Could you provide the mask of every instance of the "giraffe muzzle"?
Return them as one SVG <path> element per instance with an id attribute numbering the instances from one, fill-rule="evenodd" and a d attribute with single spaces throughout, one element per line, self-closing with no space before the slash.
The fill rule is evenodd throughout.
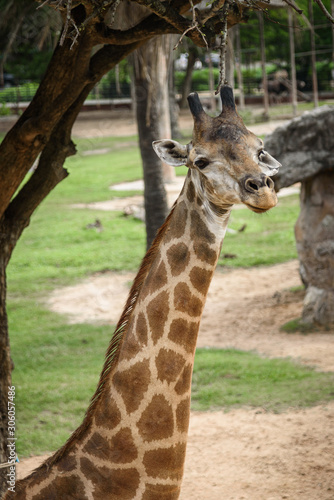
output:
<path id="1" fill-rule="evenodd" d="M 244 203 L 253 211 L 259 213 L 264 212 L 276 206 L 277 202 L 277 197 L 276 193 L 274 189 L 274 184 L 273 180 L 269 177 L 265 175 L 262 175 L 258 177 L 249 177 L 245 178 L 243 183 L 243 187 L 245 194 Z"/>
<path id="2" fill-rule="evenodd" d="M 270 177 L 266 176 L 262 176 L 259 178 L 255 178 L 249 177 L 245 180 L 244 185 L 245 190 L 251 194 L 258 193 L 261 189 L 265 188 L 264 189 L 268 188 L 271 191 L 275 190 L 274 189 L 274 183 L 272 179 Z"/>

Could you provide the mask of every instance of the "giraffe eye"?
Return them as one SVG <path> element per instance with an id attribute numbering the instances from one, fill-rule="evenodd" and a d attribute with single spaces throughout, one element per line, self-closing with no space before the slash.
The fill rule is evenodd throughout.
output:
<path id="1" fill-rule="evenodd" d="M 197 167 L 201 170 L 205 168 L 209 163 L 210 162 L 206 159 L 204 158 L 200 158 L 196 160 L 195 161 L 194 163 L 196 167 Z"/>

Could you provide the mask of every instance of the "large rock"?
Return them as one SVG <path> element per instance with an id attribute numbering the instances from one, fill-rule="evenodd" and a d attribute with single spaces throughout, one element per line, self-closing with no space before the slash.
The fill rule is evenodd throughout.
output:
<path id="1" fill-rule="evenodd" d="M 282 167 L 279 172 L 274 178 L 276 190 L 292 185 L 297 182 L 304 181 L 312 177 L 325 170 L 334 168 L 334 106 L 323 106 L 312 111 L 304 113 L 303 115 L 292 120 L 285 125 L 276 129 L 265 141 L 265 149 L 275 158 L 282 163 Z"/>
<path id="2" fill-rule="evenodd" d="M 307 323 L 318 323 L 324 325 L 334 323 L 334 174 L 332 170 L 319 174 L 301 184 L 301 211 L 295 226 L 295 233 L 297 248 L 300 264 L 300 275 L 307 288 L 303 311 L 303 321 Z"/>
<path id="3" fill-rule="evenodd" d="M 300 262 L 300 273 L 302 281 L 307 287 L 302 316 L 304 322 L 325 325 L 334 324 L 334 107 L 324 106 L 293 120 L 286 125 L 277 129 L 265 142 L 265 147 L 282 165 L 279 174 L 274 178 L 276 189 L 288 186 L 297 182 L 301 182 L 301 193 L 300 197 L 301 209 L 295 228 L 295 234 L 298 254 Z"/>

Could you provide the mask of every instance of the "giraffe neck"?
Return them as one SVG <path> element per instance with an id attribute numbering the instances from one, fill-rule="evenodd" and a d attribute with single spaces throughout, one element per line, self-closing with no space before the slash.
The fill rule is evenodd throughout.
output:
<path id="1" fill-rule="evenodd" d="M 124 498 L 138 500 L 178 499 L 179 495 L 184 465 L 190 409 L 191 379 L 198 331 L 207 293 L 219 255 L 229 216 L 229 211 L 218 217 L 216 211 L 208 218 L 207 207 L 196 193 L 192 176 L 189 172 L 183 190 L 175 205 L 172 213 L 157 239 L 133 286 L 127 305 L 127 314 L 123 315 L 116 331 L 117 340 L 111 344 L 98 389 L 83 425 L 49 465 L 49 475 L 32 488 L 31 492 L 45 490 L 44 495 L 54 490 L 61 490 L 64 499 L 67 484 L 75 485 L 80 493 L 78 498 L 109 499 Z"/>

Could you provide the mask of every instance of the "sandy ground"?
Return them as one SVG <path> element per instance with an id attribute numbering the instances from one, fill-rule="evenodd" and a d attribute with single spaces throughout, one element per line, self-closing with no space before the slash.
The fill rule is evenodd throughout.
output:
<path id="1" fill-rule="evenodd" d="M 281 414 L 266 413 L 264 409 L 241 409 L 228 412 L 192 413 L 190 426 L 185 473 L 180 500 L 277 500 L 281 499 L 300 500 L 334 500 L 334 403 L 299 411 L 292 410 Z M 300 285 L 297 260 L 264 268 L 217 271 L 212 282 L 202 320 L 198 346 L 234 347 L 245 350 L 253 350 L 266 357 L 290 357 L 322 371 L 334 371 L 334 331 L 311 333 L 307 335 L 282 333 L 279 326 L 301 315 L 303 292 L 290 290 Z M 92 276 L 82 283 L 53 292 L 45 301 L 52 310 L 68 315 L 68 321 L 77 322 L 116 323 L 126 298 L 130 284 L 134 277 L 133 273 L 111 273 Z M 75 133 L 84 137 L 96 137 L 107 129 L 109 134 L 114 132 L 103 119 L 97 130 L 88 123 L 77 123 Z M 21 478 L 38 465 L 44 457 L 34 457 L 22 460 L 18 467 L 18 474 Z M 126 122 L 122 133 L 132 133 L 133 123 Z M 117 134 L 121 129 L 120 122 L 117 126 Z M 262 130 L 253 130 L 260 135 Z"/>

